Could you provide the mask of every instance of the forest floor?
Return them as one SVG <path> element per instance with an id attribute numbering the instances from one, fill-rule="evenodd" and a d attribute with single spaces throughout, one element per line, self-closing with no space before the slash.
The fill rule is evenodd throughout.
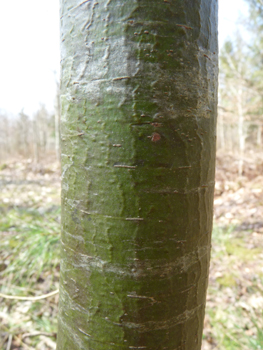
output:
<path id="1" fill-rule="evenodd" d="M 11 296 L 25 297 L 29 300 L 9 299 L 0 296 L 0 350 L 54 350 L 56 341 L 59 268 L 60 197 L 60 177 L 59 166 L 56 161 L 37 165 L 28 160 L 18 160 L 0 165 L 0 293 Z M 263 158 L 252 153 L 244 161 L 242 176 L 238 176 L 238 160 L 232 155 L 218 153 L 215 194 L 214 225 L 210 275 L 202 350 L 244 350 L 263 349 Z M 33 298 L 45 295 L 54 291 L 54 296 L 36 300 Z"/>
<path id="2" fill-rule="evenodd" d="M 214 209 L 214 227 L 212 239 L 212 246 L 209 285 L 208 292 L 203 344 L 202 350 L 244 350 L 263 349 L 263 159 L 261 154 L 257 155 L 253 152 L 244 160 L 242 176 L 238 176 L 239 161 L 232 155 L 220 154 L 218 151 L 216 174 Z"/>

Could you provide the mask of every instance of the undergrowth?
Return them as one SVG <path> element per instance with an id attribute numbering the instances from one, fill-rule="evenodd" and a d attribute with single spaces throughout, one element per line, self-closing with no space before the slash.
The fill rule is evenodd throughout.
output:
<path id="1" fill-rule="evenodd" d="M 213 233 L 210 275 L 206 312 L 206 320 L 204 334 L 205 345 L 203 349 L 232 350 L 244 350 L 263 349 L 263 320 L 262 316 L 263 296 L 263 289 L 260 260 L 262 262 L 262 239 L 259 237 L 260 246 L 253 236 L 252 232 L 246 231 L 238 231 L 235 226 L 221 227 L 215 226 Z"/>
<path id="2" fill-rule="evenodd" d="M 40 210 L 23 207 L 1 207 L 0 236 L 0 256 L 1 262 L 0 266 L 1 288 L 1 293 L 13 296 L 22 296 L 29 297 L 42 295 L 58 289 L 59 269 L 59 246 L 60 224 L 60 207 L 54 205 Z M 21 332 L 24 333 L 40 331 L 49 333 L 51 336 L 56 333 L 57 327 L 57 298 L 53 297 L 35 302 L 30 301 L 10 300 L 7 299 L 1 302 L 0 311 L 0 319 L 1 323 L 0 327 L 2 335 L 11 334 L 21 347 L 24 343 L 18 336 Z M 39 341 L 38 337 L 34 337 L 25 340 L 28 346 L 32 345 L 34 349 Z M 6 338 L 2 336 L 2 345 L 0 337 L 0 348 L 1 350 Z M 53 342 L 50 338 L 49 342 Z"/>
<path id="3" fill-rule="evenodd" d="M 3 220 L 0 224 L 0 229 L 2 233 L 0 240 L 1 252 L 5 261 L 6 267 L 2 272 L 3 277 L 8 276 L 9 283 L 16 284 L 22 287 L 32 287 L 40 276 L 46 273 L 51 273 L 55 268 L 59 266 L 59 236 L 60 228 L 59 219 L 60 209 L 57 207 L 52 207 L 43 215 L 36 210 L 32 210 L 25 208 L 13 208 L 2 213 Z"/>

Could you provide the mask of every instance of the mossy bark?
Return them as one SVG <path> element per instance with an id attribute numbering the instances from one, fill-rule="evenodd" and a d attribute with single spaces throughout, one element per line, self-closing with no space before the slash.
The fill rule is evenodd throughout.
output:
<path id="1" fill-rule="evenodd" d="M 61 0 L 62 77 L 61 81 L 62 123 L 62 252 L 59 315 L 58 350 L 96 350 L 139 349 L 158 350 L 201 349 L 201 344 L 210 254 L 214 181 L 217 95 L 217 0 L 103 0 L 93 1 Z"/>

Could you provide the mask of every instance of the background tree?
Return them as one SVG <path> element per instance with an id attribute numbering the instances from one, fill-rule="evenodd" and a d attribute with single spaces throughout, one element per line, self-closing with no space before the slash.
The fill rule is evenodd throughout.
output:
<path id="1" fill-rule="evenodd" d="M 202 333 L 209 263 L 214 181 L 216 108 L 217 100 L 217 0 L 177 1 L 93 1 L 62 0 L 61 6 L 62 76 L 61 80 L 62 166 L 62 246 L 59 331 L 57 349 L 108 349 L 187 349 L 196 350 L 201 348 Z"/>
<path id="2" fill-rule="evenodd" d="M 39 108 L 32 117 L 21 111 L 18 116 L 5 114 L 0 115 L 0 138 L 1 136 L 0 145 L 0 161 L 5 161 L 17 158 L 32 159 L 36 164 L 47 159 L 50 155 L 52 159 L 54 154 L 58 152 L 59 144 L 57 140 L 59 136 L 57 135 L 59 128 L 59 116 L 56 117 L 48 111 L 44 105 L 40 105 Z"/>
<path id="3" fill-rule="evenodd" d="M 224 147 L 231 151 L 238 150 L 239 158 L 239 174 L 242 174 L 244 156 L 246 144 L 246 140 L 249 134 L 251 125 L 257 125 L 258 121 L 254 114 L 257 114 L 261 103 L 261 98 L 258 93 L 254 83 L 253 74 L 251 70 L 253 57 L 249 51 L 243 39 L 238 34 L 234 41 L 226 41 L 222 49 L 220 56 L 220 97 L 219 132 L 219 147 Z"/>
<path id="4" fill-rule="evenodd" d="M 247 0 L 249 6 L 250 12 L 250 16 L 249 21 L 247 26 L 252 40 L 250 40 L 249 47 L 252 53 L 253 57 L 251 68 L 251 72 L 253 77 L 253 86 L 257 93 L 260 103 L 257 103 L 256 107 L 254 111 L 254 119 L 257 119 L 258 123 L 257 144 L 261 145 L 262 126 L 263 120 L 262 121 L 263 111 L 263 39 L 262 35 L 263 29 L 263 4 L 262 0 Z"/>
<path id="5" fill-rule="evenodd" d="M 241 33 L 237 33 L 232 39 L 225 42 L 220 55 L 220 73 L 219 134 L 218 145 L 223 151 L 238 152 L 239 156 L 239 175 L 243 174 L 243 163 L 249 152 L 258 148 L 262 147 L 262 135 L 263 89 L 262 80 L 263 64 L 262 55 L 263 43 L 261 34 L 263 25 L 262 16 L 261 16 L 263 8 L 261 0 L 248 0 L 250 15 L 249 20 L 245 21 L 246 25 L 248 40 L 242 38 Z"/>

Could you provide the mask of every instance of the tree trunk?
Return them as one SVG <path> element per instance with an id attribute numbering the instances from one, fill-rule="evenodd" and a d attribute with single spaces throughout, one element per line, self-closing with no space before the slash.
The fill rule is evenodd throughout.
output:
<path id="1" fill-rule="evenodd" d="M 226 147 L 225 146 L 225 138 L 224 121 L 224 113 L 222 110 L 220 114 L 219 112 L 218 131 L 218 148 L 219 148 L 225 151 Z"/>
<path id="2" fill-rule="evenodd" d="M 40 140 L 38 126 L 37 120 L 37 116 L 36 115 L 33 121 L 33 146 L 34 158 L 34 162 L 37 164 L 39 164 L 40 159 L 39 155 L 40 151 Z"/>
<path id="3" fill-rule="evenodd" d="M 260 122 L 259 123 L 257 127 L 257 146 L 260 147 L 261 147 L 262 143 L 262 126 Z"/>
<path id="4" fill-rule="evenodd" d="M 243 96 L 242 87 L 240 86 L 237 90 L 237 100 L 238 120 L 238 125 L 239 145 L 239 161 L 238 170 L 239 176 L 241 176 L 243 172 L 244 155 L 245 147 L 245 138 L 246 140 L 244 129 L 244 122 L 243 103 Z"/>
<path id="5" fill-rule="evenodd" d="M 60 89 L 58 81 L 57 83 L 57 93 L 56 98 L 55 117 L 55 147 L 57 159 L 60 163 L 61 156 L 60 147 L 60 109 L 61 111 L 60 104 Z"/>
<path id="6" fill-rule="evenodd" d="M 201 349 L 201 343 L 210 254 L 214 182 L 217 94 L 217 0 L 125 0 L 109 0 L 91 1 L 61 0 L 62 44 L 61 112 L 62 152 L 62 243 L 58 350 L 90 349 L 95 350 L 136 349 L 160 350 Z"/>

